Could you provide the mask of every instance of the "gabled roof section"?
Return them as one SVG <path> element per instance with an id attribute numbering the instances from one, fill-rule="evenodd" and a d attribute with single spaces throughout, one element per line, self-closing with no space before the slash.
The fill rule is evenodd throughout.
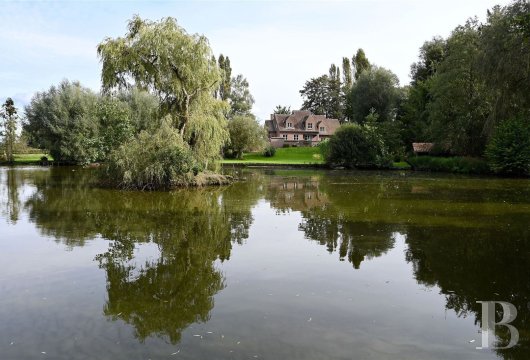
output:
<path id="1" fill-rule="evenodd" d="M 326 128 L 326 132 L 330 133 L 334 133 L 340 126 L 340 123 L 338 119 L 324 119 L 321 123 L 322 125 L 323 123 Z"/>
<path id="2" fill-rule="evenodd" d="M 413 151 L 416 153 L 429 153 L 432 149 L 434 147 L 434 143 L 414 143 L 412 144 L 413 148 Z"/>
<path id="3" fill-rule="evenodd" d="M 313 127 L 312 131 L 318 131 L 317 126 L 323 123 L 325 124 L 327 133 L 332 133 L 341 125 L 337 119 L 327 119 L 325 115 L 317 115 L 313 114 L 308 110 L 296 110 L 289 114 L 271 114 L 271 125 L 268 125 L 269 131 L 274 131 L 290 129 L 293 130 L 307 131 L 305 123 L 310 122 L 318 125 Z M 288 128 L 286 127 L 289 122 L 293 126 Z"/>

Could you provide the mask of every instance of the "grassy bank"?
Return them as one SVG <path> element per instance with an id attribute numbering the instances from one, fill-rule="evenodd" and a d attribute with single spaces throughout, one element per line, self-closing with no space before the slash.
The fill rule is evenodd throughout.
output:
<path id="1" fill-rule="evenodd" d="M 266 166 L 311 166 L 320 167 L 326 165 L 318 147 L 292 147 L 290 148 L 281 148 L 277 149 L 276 154 L 272 157 L 266 157 L 261 153 L 247 153 L 243 155 L 243 159 L 224 159 L 221 163 L 227 165 Z M 395 162 L 393 165 L 393 169 L 406 170 L 412 168 L 407 162 Z"/>
<path id="2" fill-rule="evenodd" d="M 443 157 L 421 156 L 412 156 L 407 161 L 411 166 L 413 170 L 424 171 L 443 172 L 469 174 L 490 174 L 491 172 L 485 160 L 479 158 L 465 157 Z"/>
<path id="3" fill-rule="evenodd" d="M 39 153 L 31 153 L 29 154 L 15 154 L 14 157 L 14 164 L 17 165 L 35 165 L 40 164 L 40 161 L 43 156 L 46 156 L 50 162 L 54 160 L 53 159 L 49 154 Z M 0 164 L 8 164 L 10 163 L 4 161 L 0 161 Z"/>
<path id="4" fill-rule="evenodd" d="M 242 159 L 225 159 L 221 162 L 224 164 L 259 165 L 323 165 L 324 161 L 318 147 L 293 147 L 291 148 L 279 148 L 273 157 L 266 157 L 261 153 L 248 153 L 244 154 Z"/>

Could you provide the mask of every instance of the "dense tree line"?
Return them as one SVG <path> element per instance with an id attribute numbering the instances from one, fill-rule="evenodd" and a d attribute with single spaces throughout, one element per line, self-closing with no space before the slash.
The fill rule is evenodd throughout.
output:
<path id="1" fill-rule="evenodd" d="M 141 131 L 153 129 L 159 125 L 158 118 L 159 108 L 157 98 L 146 92 L 134 88 L 107 95 L 96 94 L 91 90 L 82 86 L 77 82 L 70 82 L 65 80 L 57 86 L 52 86 L 47 90 L 36 94 L 26 108 L 24 130 L 29 136 L 30 145 L 49 151 L 56 161 L 75 164 L 85 164 L 96 161 L 104 161 L 112 151 Z"/>
<path id="2" fill-rule="evenodd" d="M 421 48 L 419 61 L 411 67 L 412 84 L 408 87 L 401 118 L 404 141 L 433 141 L 443 151 L 457 155 L 482 156 L 494 153 L 495 144 L 501 146 L 501 142 L 491 139 L 509 136 L 515 118 L 521 119 L 517 124 L 520 129 L 519 133 L 527 133 L 530 126 L 530 43 L 529 39 L 530 19 L 530 2 L 518 0 L 505 7 L 497 6 L 490 10 L 485 24 L 474 18 L 469 19 L 465 25 L 457 26 L 447 39 L 435 38 L 425 43 Z M 528 153 L 526 140 L 512 135 L 502 148 L 497 148 L 497 152 L 509 152 L 506 146 L 520 147 L 519 154 Z M 491 166 L 496 170 L 503 172 L 527 173 L 530 169 L 530 160 L 527 156 L 526 164 L 513 169 Z M 485 153 L 486 147 L 493 148 Z"/>
<path id="3" fill-rule="evenodd" d="M 376 124 L 385 141 L 388 151 L 398 158 L 411 149 L 412 142 L 434 142 L 436 154 L 481 157 L 487 158 L 493 171 L 514 174 L 530 174 L 530 142 L 524 135 L 530 132 L 530 64 L 530 2 L 523 0 L 517 0 L 504 7 L 497 6 L 490 10 L 486 21 L 482 23 L 472 17 L 463 25 L 457 26 L 448 38 L 435 37 L 421 46 L 418 61 L 411 66 L 411 84 L 400 88 L 397 76 L 390 71 L 370 63 L 361 48 L 351 60 L 344 58 L 341 78 L 337 66 L 332 65 L 329 74 L 310 79 L 300 92 L 304 100 L 303 108 L 338 119 L 342 122 L 350 122 L 362 125 L 366 123 L 368 115 L 377 118 Z"/>
<path id="4" fill-rule="evenodd" d="M 96 93 L 76 82 L 65 81 L 35 95 L 25 110 L 24 132 L 33 146 L 48 150 L 58 163 L 85 164 L 97 161 L 108 163 L 106 178 L 121 187 L 132 188 L 156 188 L 191 183 L 200 172 L 215 170 L 223 150 L 232 146 L 240 153 L 250 147 L 261 145 L 263 130 L 251 112 L 254 100 L 249 90 L 249 82 L 240 74 L 233 77 L 229 58 L 222 55 L 215 59 L 205 36 L 187 33 L 172 17 L 155 22 L 135 16 L 129 22 L 126 36 L 106 39 L 98 45 L 98 54 L 102 62 L 102 92 Z M 239 128 L 240 119 L 253 128 L 251 143 L 238 144 L 237 141 L 245 137 L 233 135 Z"/>

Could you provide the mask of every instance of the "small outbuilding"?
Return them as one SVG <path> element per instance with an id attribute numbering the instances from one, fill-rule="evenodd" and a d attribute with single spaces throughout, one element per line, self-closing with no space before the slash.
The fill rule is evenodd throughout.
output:
<path id="1" fill-rule="evenodd" d="M 434 143 L 412 143 L 413 151 L 415 154 L 420 155 L 424 155 L 429 154 L 432 150 L 434 146 Z"/>

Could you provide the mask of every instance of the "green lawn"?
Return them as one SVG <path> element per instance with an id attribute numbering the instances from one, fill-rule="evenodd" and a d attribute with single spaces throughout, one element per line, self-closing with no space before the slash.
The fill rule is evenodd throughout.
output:
<path id="1" fill-rule="evenodd" d="M 281 148 L 277 149 L 276 154 L 272 157 L 266 157 L 261 153 L 246 153 L 243 155 L 243 159 L 238 160 L 232 159 L 225 159 L 221 162 L 224 164 L 245 164 L 249 165 L 253 164 L 260 165 L 320 165 L 325 163 L 318 147 L 292 147 L 290 148 Z M 412 167 L 406 162 L 394 162 L 393 167 L 394 169 L 407 170 Z"/>
<path id="2" fill-rule="evenodd" d="M 404 161 L 400 161 L 402 162 L 395 162 L 393 163 L 393 167 L 394 169 L 405 170 L 410 170 L 411 168 L 410 164 Z"/>
<path id="3" fill-rule="evenodd" d="M 221 162 L 224 164 L 239 164 L 286 165 L 323 164 L 324 162 L 318 147 L 292 147 L 290 148 L 278 148 L 275 155 L 272 157 L 266 157 L 261 153 L 247 153 L 243 155 L 243 159 L 239 160 L 231 159 L 226 159 Z"/>
<path id="4" fill-rule="evenodd" d="M 39 153 L 36 153 L 32 154 L 15 154 L 14 156 L 15 160 L 15 164 L 35 164 L 39 163 L 42 156 L 47 156 L 48 160 L 51 161 L 54 159 L 49 154 Z"/>

